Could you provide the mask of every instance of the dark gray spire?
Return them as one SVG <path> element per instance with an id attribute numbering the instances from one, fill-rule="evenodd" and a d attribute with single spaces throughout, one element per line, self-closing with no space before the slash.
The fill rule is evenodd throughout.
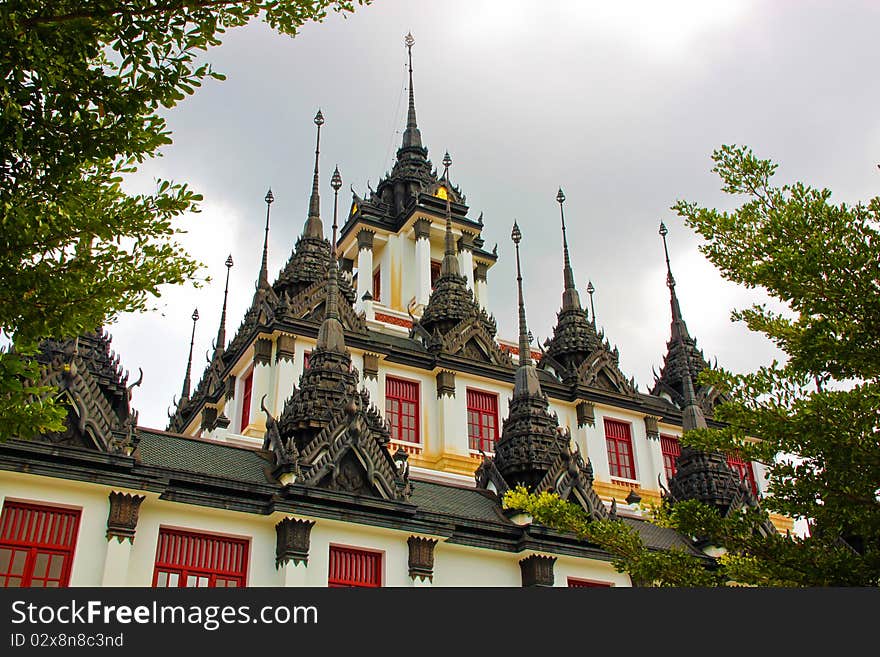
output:
<path id="1" fill-rule="evenodd" d="M 536 369 L 531 359 L 529 334 L 527 324 L 522 288 L 522 281 L 519 246 L 522 236 L 521 232 L 516 222 L 514 222 L 511 238 L 515 245 L 516 257 L 518 298 L 519 328 L 519 365 L 515 377 L 514 398 L 526 395 L 541 395 L 541 390 Z"/>
<path id="2" fill-rule="evenodd" d="M 324 118 L 320 108 L 314 118 L 314 122 L 317 127 L 316 147 L 312 189 L 309 204 L 309 212 L 307 221 L 305 227 L 304 235 L 310 237 L 323 238 L 323 227 L 320 216 L 319 177 L 320 130 L 324 122 Z"/>
<path id="3" fill-rule="evenodd" d="M 596 317 L 593 296 L 595 288 L 590 279 L 586 288 L 590 301 L 590 307 L 592 322 L 594 329 L 596 328 Z"/>
<path id="4" fill-rule="evenodd" d="M 562 227 L 564 263 L 563 272 L 564 275 L 563 310 L 577 309 L 581 309 L 580 302 L 571 265 L 566 233 L 566 229 L 564 215 L 564 207 L 565 195 L 560 187 L 556 199 L 560 207 L 560 214 Z"/>
<path id="5" fill-rule="evenodd" d="M 451 190 L 451 186 L 449 182 L 449 167 L 452 162 L 450 155 L 446 152 L 443 159 L 444 169 L 443 181 L 445 182 L 447 188 L 446 199 L 446 224 L 444 257 L 441 263 L 441 275 L 448 274 L 460 275 L 459 264 L 456 255 L 456 247 L 452 229 L 451 200 L 450 202 Z"/>
<path id="6" fill-rule="evenodd" d="M 222 355 L 225 349 L 226 341 L 226 333 L 225 328 L 226 322 L 228 294 L 230 271 L 234 263 L 231 254 L 226 259 L 225 264 L 227 271 L 222 310 L 220 324 L 218 330 L 215 347 L 215 359 L 218 355 Z"/>
<path id="7" fill-rule="evenodd" d="M 199 314 L 196 307 L 192 315 L 193 325 L 187 366 L 181 396 L 181 402 L 189 399 L 191 386 L 191 374 L 192 358 L 194 343 L 194 335 L 197 322 L 199 318 Z"/>
<path id="8" fill-rule="evenodd" d="M 683 388 L 684 406 L 682 412 L 682 426 L 683 432 L 708 427 L 702 410 L 697 402 L 692 381 L 692 376 L 686 355 L 686 351 L 681 337 L 678 338 L 682 348 L 680 352 L 682 361 L 681 365 L 686 375 L 683 381 Z"/>
<path id="9" fill-rule="evenodd" d="M 333 241 L 331 243 L 331 260 L 328 274 L 327 293 L 325 309 L 325 316 L 318 333 L 317 342 L 317 348 L 342 354 L 346 352 L 343 327 L 339 319 L 338 302 L 338 283 L 337 278 L 338 272 L 335 246 L 338 227 L 337 223 L 338 191 L 342 183 L 341 177 L 337 167 L 331 180 L 331 185 L 334 191 Z"/>
<path id="10" fill-rule="evenodd" d="M 406 128 L 403 137 L 402 148 L 406 148 L 413 147 L 422 148 L 421 136 L 417 124 L 414 99 L 413 80 L 412 57 L 412 47 L 415 41 L 410 32 L 405 38 L 405 42 L 408 52 L 409 92 L 409 103 Z"/>
<path id="11" fill-rule="evenodd" d="M 667 285 L 670 291 L 670 302 L 672 318 L 672 339 L 675 340 L 679 335 L 685 339 L 690 338 L 687 327 L 683 319 L 678 299 L 675 290 L 675 280 L 672 274 L 666 239 L 668 230 L 661 220 L 659 232 L 662 238 L 667 269 Z"/>
<path id="12" fill-rule="evenodd" d="M 269 232 L 270 210 L 271 205 L 274 201 L 274 196 L 270 187 L 264 199 L 267 205 L 264 241 L 260 273 L 258 280 L 258 287 L 269 287 L 268 274 L 268 240 Z"/>

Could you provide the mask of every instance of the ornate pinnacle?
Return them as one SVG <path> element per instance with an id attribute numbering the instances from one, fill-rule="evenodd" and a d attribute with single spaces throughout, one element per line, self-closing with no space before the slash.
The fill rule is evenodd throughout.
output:
<path id="1" fill-rule="evenodd" d="M 670 301 L 672 317 L 672 337 L 674 341 L 678 337 L 682 338 L 689 337 L 682 315 L 675 290 L 675 280 L 672 274 L 666 238 L 668 230 L 661 220 L 659 231 L 663 242 L 665 258 L 667 267 L 667 285 L 670 291 Z"/>
<path id="2" fill-rule="evenodd" d="M 230 271 L 234 264 L 231 254 L 226 259 L 225 264 L 227 271 L 223 302 L 220 325 L 218 331 L 215 348 L 215 355 L 224 353 L 225 347 L 225 328 L 227 309 L 228 292 Z"/>
<path id="3" fill-rule="evenodd" d="M 258 286 L 263 287 L 268 286 L 268 271 L 267 267 L 268 249 L 269 222 L 270 218 L 270 207 L 274 200 L 274 196 L 270 187 L 264 199 L 267 205 L 264 242 L 262 256 L 261 268 L 259 276 Z"/>
<path id="4" fill-rule="evenodd" d="M 458 263 L 456 256 L 456 249 L 454 237 L 452 231 L 452 222 L 450 192 L 447 189 L 446 202 L 446 224 L 444 257 L 441 263 L 441 275 L 450 274 L 460 275 Z M 444 179 L 448 182 L 448 170 L 452 163 L 452 160 L 447 151 L 443 159 L 444 169 Z"/>
<path id="5" fill-rule="evenodd" d="M 591 312 L 592 316 L 592 322 L 595 329 L 596 326 L 596 318 L 593 299 L 595 288 L 590 279 L 586 288 L 590 299 Z"/>
<path id="6" fill-rule="evenodd" d="M 675 285 L 675 281 L 671 271 L 671 267 L 670 262 L 667 245 L 666 237 L 669 231 L 661 220 L 659 231 L 658 231 L 661 236 L 663 242 L 665 257 L 667 268 L 667 285 L 671 290 Z"/>
<path id="7" fill-rule="evenodd" d="M 309 237 L 323 238 L 323 229 L 320 218 L 319 175 L 320 133 L 321 127 L 325 121 L 321 110 L 319 109 L 313 121 L 317 127 L 316 146 L 312 188 L 309 205 L 309 210 L 305 234 Z"/>
<path id="8" fill-rule="evenodd" d="M 567 241 L 566 229 L 564 217 L 564 206 L 565 196 L 563 190 L 559 188 L 556 199 L 559 204 L 563 238 L 564 272 L 564 281 L 563 308 L 579 308 L 579 298 L 577 298 L 576 287 L 571 266 L 569 251 Z"/>
<path id="9" fill-rule="evenodd" d="M 337 165 L 331 179 L 331 186 L 334 191 L 334 206 L 332 232 L 331 255 L 335 261 L 336 253 L 337 229 L 338 227 L 337 220 L 338 193 L 342 185 L 342 179 Z"/>
<path id="10" fill-rule="evenodd" d="M 522 287 L 522 280 L 519 249 L 519 244 L 522 238 L 521 232 L 516 221 L 514 223 L 511 234 L 511 238 L 515 245 L 517 274 L 518 301 L 519 317 L 519 364 L 521 367 L 531 364 L 529 341 Z"/>
<path id="11" fill-rule="evenodd" d="M 194 336 L 197 320 L 198 322 L 199 316 L 198 309 L 196 308 L 191 316 L 193 323 L 190 347 L 186 372 L 181 395 L 181 402 L 189 398 L 190 394 L 192 357 L 194 344 Z"/>
<path id="12" fill-rule="evenodd" d="M 417 125 L 414 99 L 413 80 L 412 57 L 412 47 L 415 41 L 410 32 L 405 36 L 405 42 L 408 52 L 409 94 L 409 104 L 406 128 L 403 139 L 403 147 L 417 147 L 421 148 L 421 137 Z"/>

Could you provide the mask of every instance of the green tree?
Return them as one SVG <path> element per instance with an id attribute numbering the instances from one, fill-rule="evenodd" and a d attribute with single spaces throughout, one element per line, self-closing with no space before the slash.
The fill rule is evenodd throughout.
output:
<path id="1" fill-rule="evenodd" d="M 30 385 L 36 374 L 36 363 L 27 359 L 43 336 L 66 338 L 110 321 L 121 313 L 144 310 L 163 285 L 192 281 L 200 266 L 179 246 L 176 217 L 196 210 L 201 197 L 184 183 L 160 181 L 152 194 L 131 195 L 122 188 L 122 177 L 172 141 L 161 112 L 193 93 L 204 79 L 224 77 L 197 59 L 202 51 L 219 44 L 225 31 L 259 18 L 281 33 L 293 36 L 305 22 L 323 20 L 329 11 L 352 12 L 355 0 L 8 0 L 0 4 L 0 198 L 0 333 L 8 343 L 0 355 L 0 437 L 26 437 L 59 428 L 63 413 L 50 402 L 33 402 L 34 395 L 49 392 Z"/>
<path id="2" fill-rule="evenodd" d="M 766 335 L 787 354 L 785 364 L 773 363 L 745 375 L 717 369 L 701 373 L 700 381 L 724 389 L 732 399 L 716 408 L 715 418 L 726 427 L 688 432 L 682 441 L 706 450 L 737 451 L 767 467 L 768 488 L 762 509 L 809 521 L 811 532 L 804 538 L 758 532 L 764 516 L 752 511 L 725 517 L 693 501 L 657 509 L 657 521 L 725 550 L 718 562 L 718 581 L 771 586 L 875 586 L 880 584 L 880 232 L 880 197 L 853 205 L 831 203 L 831 192 L 798 183 L 774 187 L 775 163 L 757 158 L 748 147 L 725 146 L 713 153 L 714 170 L 722 180 L 722 189 L 742 202 L 731 212 L 705 208 L 693 202 L 680 201 L 672 207 L 706 241 L 700 248 L 725 278 L 748 287 L 764 289 L 787 308 L 779 313 L 760 303 L 733 313 L 733 318 Z M 669 563 L 644 581 L 664 583 L 681 576 L 682 563 Z M 607 540 L 603 545 L 620 557 L 619 566 L 632 573 L 639 563 Z M 535 499 L 510 499 L 519 509 L 535 503 Z M 553 512 L 534 517 L 556 522 Z"/>

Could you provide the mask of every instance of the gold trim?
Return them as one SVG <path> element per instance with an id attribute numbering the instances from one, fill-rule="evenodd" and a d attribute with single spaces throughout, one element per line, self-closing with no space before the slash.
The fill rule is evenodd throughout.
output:
<path id="1" fill-rule="evenodd" d="M 657 505 L 660 503 L 661 495 L 659 490 L 652 490 L 639 487 L 634 484 L 630 485 L 621 483 L 600 481 L 593 481 L 593 487 L 596 493 L 604 500 L 609 501 L 614 498 L 620 503 L 624 503 L 625 498 L 629 495 L 630 491 L 634 489 L 641 498 L 641 504 L 648 504 Z"/>
<path id="2" fill-rule="evenodd" d="M 476 470 L 482 462 L 482 457 L 445 452 L 438 455 L 430 456 L 421 455 L 419 458 L 422 462 L 417 464 L 411 456 L 410 461 L 415 465 L 449 473 L 473 476 Z"/>

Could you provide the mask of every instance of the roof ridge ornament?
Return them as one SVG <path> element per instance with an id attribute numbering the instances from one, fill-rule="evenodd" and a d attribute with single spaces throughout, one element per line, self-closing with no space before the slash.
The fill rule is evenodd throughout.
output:
<path id="1" fill-rule="evenodd" d="M 407 49 L 408 57 L 409 91 L 409 102 L 406 129 L 404 133 L 402 145 L 403 148 L 412 147 L 422 148 L 421 136 L 417 124 L 415 105 L 414 99 L 412 57 L 412 47 L 415 43 L 415 39 L 409 31 L 404 40 Z"/>
<path id="2" fill-rule="evenodd" d="M 441 263 L 441 275 L 447 275 L 449 274 L 460 275 L 459 264 L 456 255 L 456 246 L 454 237 L 452 231 L 452 219 L 450 194 L 447 190 L 445 213 L 446 217 L 445 236 L 445 244 L 444 257 Z M 453 162 L 447 150 L 443 158 L 444 170 L 443 178 L 448 184 L 449 178 L 449 168 Z"/>
<path id="3" fill-rule="evenodd" d="M 564 203 L 566 198 L 561 187 L 559 187 L 556 199 L 559 204 L 562 229 L 564 262 L 563 271 L 564 277 L 563 310 L 570 310 L 575 309 L 580 310 L 580 301 L 576 286 L 571 264 L 566 232 L 566 228 L 564 216 Z"/>
<path id="4" fill-rule="evenodd" d="M 214 358 L 216 358 L 224 353 L 226 344 L 226 333 L 225 329 L 227 312 L 227 305 L 229 285 L 230 272 L 234 262 L 231 254 L 229 254 L 225 262 L 225 265 L 227 269 L 223 303 L 220 324 L 218 330 L 215 346 Z"/>
<path id="5" fill-rule="evenodd" d="M 323 227 L 320 216 L 319 175 L 320 136 L 321 126 L 326 122 L 320 108 L 314 118 L 314 122 L 317 127 L 316 134 L 316 141 L 315 160 L 312 187 L 309 204 L 309 210 L 304 233 L 305 237 L 323 238 Z"/>

